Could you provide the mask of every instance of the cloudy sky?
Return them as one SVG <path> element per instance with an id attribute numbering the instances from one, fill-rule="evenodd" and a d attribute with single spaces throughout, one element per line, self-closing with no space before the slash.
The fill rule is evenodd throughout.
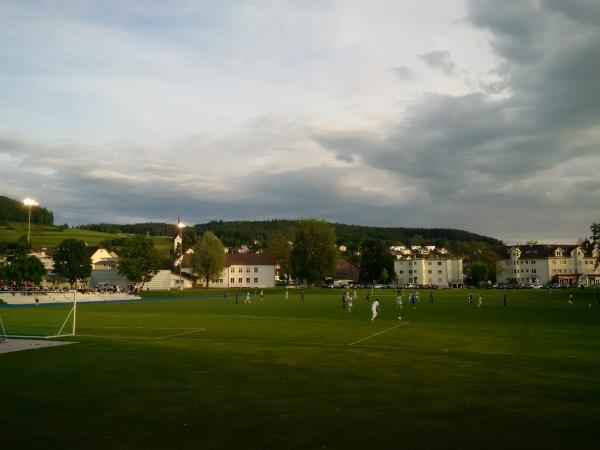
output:
<path id="1" fill-rule="evenodd" d="M 2 1 L 0 8 L 0 194 L 20 198 L 30 195 L 55 212 L 57 222 L 75 224 L 98 222 L 174 221 L 178 213 L 189 224 L 215 219 L 319 218 L 354 224 L 461 228 L 513 242 L 532 239 L 567 242 L 589 234 L 589 224 L 600 219 L 600 7 L 598 0 L 436 1 L 413 0 L 163 1 Z"/>

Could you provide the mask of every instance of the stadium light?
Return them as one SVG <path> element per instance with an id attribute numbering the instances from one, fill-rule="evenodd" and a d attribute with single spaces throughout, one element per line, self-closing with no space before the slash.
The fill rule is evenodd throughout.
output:
<path id="1" fill-rule="evenodd" d="M 39 203 L 32 199 L 28 198 L 27 198 L 23 200 L 23 204 L 28 207 L 28 228 L 27 241 L 29 245 L 30 239 L 30 231 L 31 211 L 31 207 L 39 205 Z"/>
<path id="2" fill-rule="evenodd" d="M 179 266 L 179 289 L 183 291 L 182 276 L 183 253 L 183 240 L 182 238 L 183 228 L 185 228 L 185 224 L 178 222 L 177 225 L 181 238 L 180 250 L 180 254 L 181 258 Z"/>

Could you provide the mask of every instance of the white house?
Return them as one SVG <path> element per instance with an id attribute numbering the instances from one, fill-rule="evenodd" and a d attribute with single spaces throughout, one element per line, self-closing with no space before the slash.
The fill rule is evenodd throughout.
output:
<path id="1" fill-rule="evenodd" d="M 115 252 L 107 250 L 101 246 L 92 246 L 87 248 L 88 253 L 89 253 L 92 265 L 92 269 L 102 269 L 111 270 L 115 269 L 118 261 L 118 256 Z"/>

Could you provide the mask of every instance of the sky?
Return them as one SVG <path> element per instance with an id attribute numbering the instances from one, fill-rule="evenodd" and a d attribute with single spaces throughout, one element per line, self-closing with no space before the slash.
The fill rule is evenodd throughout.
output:
<path id="1" fill-rule="evenodd" d="M 362 225 L 459 228 L 513 242 L 571 242 L 589 235 L 589 225 L 600 220 L 600 3 L 596 0 L 471 0 L 467 1 L 373 0 L 89 1 L 3 1 L 0 5 L 0 194 L 15 198 L 32 197 L 55 213 L 56 223 L 126 223 L 154 221 L 197 223 L 218 219 L 316 218 Z"/>

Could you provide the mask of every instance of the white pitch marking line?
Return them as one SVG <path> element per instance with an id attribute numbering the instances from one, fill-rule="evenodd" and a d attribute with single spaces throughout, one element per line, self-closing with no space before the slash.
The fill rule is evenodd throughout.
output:
<path id="1" fill-rule="evenodd" d="M 347 344 L 351 346 L 367 340 L 377 336 L 384 333 L 400 327 L 403 326 L 407 325 L 411 322 L 407 321 L 400 324 L 381 331 L 364 338 L 349 344 Z"/>
<path id="2" fill-rule="evenodd" d="M 199 329 L 195 329 L 170 335 L 159 337 L 159 339 L 164 339 L 173 338 L 179 336 L 196 333 L 198 332 L 205 331 L 207 330 L 204 328 L 197 328 Z"/>

